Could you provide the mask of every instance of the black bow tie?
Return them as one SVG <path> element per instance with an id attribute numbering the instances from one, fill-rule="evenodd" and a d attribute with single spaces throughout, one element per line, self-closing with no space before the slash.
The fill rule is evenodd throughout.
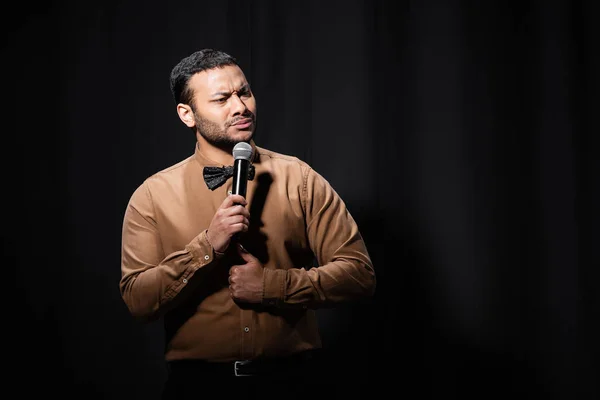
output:
<path id="1" fill-rule="evenodd" d="M 218 167 L 206 166 L 203 171 L 203 175 L 207 186 L 210 190 L 213 190 L 220 186 L 229 178 L 233 176 L 234 166 L 228 166 Z M 250 164 L 248 171 L 248 179 L 253 180 L 255 172 L 254 165 Z"/>

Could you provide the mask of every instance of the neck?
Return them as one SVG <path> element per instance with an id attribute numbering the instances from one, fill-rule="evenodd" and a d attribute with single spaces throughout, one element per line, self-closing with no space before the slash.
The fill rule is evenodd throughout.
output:
<path id="1" fill-rule="evenodd" d="M 200 150 L 204 156 L 218 164 L 227 165 L 233 165 L 233 157 L 232 153 L 233 149 L 233 146 L 222 147 L 218 147 L 206 141 L 201 135 L 197 134 L 197 139 L 198 145 Z"/>

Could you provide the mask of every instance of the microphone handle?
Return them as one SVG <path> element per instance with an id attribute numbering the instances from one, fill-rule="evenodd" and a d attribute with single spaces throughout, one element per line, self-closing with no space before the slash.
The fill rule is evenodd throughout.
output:
<path id="1" fill-rule="evenodd" d="M 244 159 L 236 159 L 234 162 L 234 169 L 232 187 L 232 194 L 238 194 L 244 197 L 246 197 L 249 166 L 249 161 Z M 233 235 L 232 239 L 232 243 L 239 243 L 242 231 Z"/>
<path id="2" fill-rule="evenodd" d="M 234 162 L 234 169 L 232 189 L 232 194 L 238 194 L 246 198 L 247 185 L 249 166 L 249 161 L 242 159 L 236 159 Z"/>

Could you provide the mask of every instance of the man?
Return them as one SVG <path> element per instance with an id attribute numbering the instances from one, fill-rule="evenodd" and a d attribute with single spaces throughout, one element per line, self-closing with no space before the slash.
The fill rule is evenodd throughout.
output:
<path id="1" fill-rule="evenodd" d="M 169 371 L 164 398 L 179 398 L 175 392 L 187 391 L 198 393 L 190 382 L 202 378 L 206 384 L 220 377 L 232 377 L 236 383 L 244 376 L 270 377 L 293 376 L 314 366 L 311 362 L 321 346 L 315 310 L 371 296 L 375 288 L 375 274 L 367 249 L 356 224 L 342 200 L 326 180 L 302 160 L 258 147 L 254 141 L 257 111 L 256 102 L 246 77 L 234 58 L 223 52 L 207 49 L 194 53 L 180 61 L 171 71 L 171 88 L 180 120 L 195 133 L 196 141 L 193 155 L 145 180 L 134 192 L 125 211 L 122 234 L 121 294 L 131 313 L 141 319 L 149 321 L 163 316 L 166 335 L 165 357 Z M 232 149 L 240 141 L 250 144 L 252 152 L 246 197 L 231 193 L 232 179 L 226 177 L 212 185 L 216 167 L 233 165 Z"/>

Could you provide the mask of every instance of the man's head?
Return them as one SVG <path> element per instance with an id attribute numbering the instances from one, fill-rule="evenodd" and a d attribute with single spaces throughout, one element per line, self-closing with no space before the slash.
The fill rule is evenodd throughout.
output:
<path id="1" fill-rule="evenodd" d="M 249 141 L 254 133 L 256 125 L 256 102 L 245 76 L 235 58 L 226 53 L 210 49 L 205 49 L 196 52 L 181 60 L 173 69 L 170 76 L 170 85 L 180 119 L 198 135 L 213 146 L 224 148 L 230 147 L 240 141 Z"/>

